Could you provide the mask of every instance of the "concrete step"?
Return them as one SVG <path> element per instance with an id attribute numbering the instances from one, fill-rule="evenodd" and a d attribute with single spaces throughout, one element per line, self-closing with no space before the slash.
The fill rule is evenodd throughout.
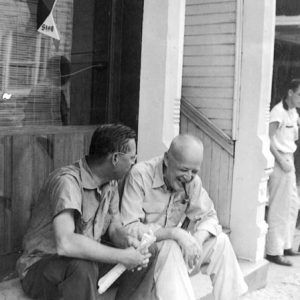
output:
<path id="1" fill-rule="evenodd" d="M 265 287 L 267 282 L 267 276 L 269 264 L 268 260 L 264 260 L 255 263 L 243 260 L 239 260 L 239 263 L 250 292 Z M 203 300 L 213 300 L 212 289 L 212 285 L 209 276 L 199 273 L 191 278 L 196 297 L 196 299 Z"/>
<path id="2" fill-rule="evenodd" d="M 267 276 L 268 268 L 269 263 L 265 260 L 257 263 L 253 263 L 246 261 L 240 260 L 239 263 L 250 291 L 262 288 L 266 285 Z M 22 290 L 21 285 L 19 279 L 14 279 L 0 283 L 0 299 L 11 300 L 32 300 L 27 297 Z M 190 278 L 196 295 L 196 299 L 203 300 L 213 300 L 212 291 L 212 285 L 209 276 L 200 273 Z M 105 300 L 114 299 L 116 289 L 111 289 L 103 295 Z"/>

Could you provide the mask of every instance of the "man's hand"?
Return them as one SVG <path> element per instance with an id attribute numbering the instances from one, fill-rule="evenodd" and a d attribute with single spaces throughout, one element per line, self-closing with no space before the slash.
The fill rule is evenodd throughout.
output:
<path id="1" fill-rule="evenodd" d="M 202 247 L 193 236 L 184 230 L 176 227 L 176 232 L 175 230 L 174 235 L 175 239 L 180 246 L 183 254 L 183 256 L 187 266 L 191 269 L 195 267 L 199 262 L 200 258 L 202 254 Z"/>
<path id="2" fill-rule="evenodd" d="M 124 254 L 123 265 L 129 270 L 136 268 L 140 266 L 144 267 L 148 265 L 150 256 L 152 255 L 147 251 L 145 254 L 142 253 L 138 250 L 133 247 L 129 247 L 131 248 L 124 249 Z"/>
<path id="3" fill-rule="evenodd" d="M 136 238 L 130 235 L 127 235 L 127 247 L 135 247 L 133 248 L 138 249 L 140 245 L 140 241 Z"/>

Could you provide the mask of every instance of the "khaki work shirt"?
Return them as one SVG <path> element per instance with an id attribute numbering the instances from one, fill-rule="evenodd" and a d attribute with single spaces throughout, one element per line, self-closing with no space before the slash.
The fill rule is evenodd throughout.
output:
<path id="1" fill-rule="evenodd" d="M 101 241 L 101 237 L 107 230 L 113 218 L 119 214 L 119 198 L 117 182 L 113 181 L 99 188 L 96 180 L 86 162 L 85 157 L 74 164 L 69 166 L 58 169 L 51 173 L 40 192 L 38 200 L 33 210 L 28 230 L 23 241 L 23 247 L 24 251 L 17 263 L 17 269 L 21 279 L 25 276 L 28 269 L 31 265 L 47 255 L 53 255 L 57 253 L 53 227 L 52 224 L 54 217 L 66 210 L 70 209 L 75 210 L 75 232 L 86 236 L 99 242 Z"/>
<path id="2" fill-rule="evenodd" d="M 132 169 L 126 179 L 121 205 L 121 213 L 123 224 L 128 227 L 130 233 L 140 238 L 144 232 L 150 229 L 154 231 L 162 227 L 178 227 L 186 215 L 195 225 L 194 230 L 205 230 L 209 232 L 213 235 L 218 235 L 221 231 L 221 226 L 219 225 L 215 209 L 212 201 L 203 187 L 200 177 L 197 174 L 192 181 L 186 185 L 188 197 L 188 203 L 182 203 L 186 196 L 184 191 L 169 191 L 163 179 L 163 157 L 158 157 L 151 160 L 137 164 Z"/>

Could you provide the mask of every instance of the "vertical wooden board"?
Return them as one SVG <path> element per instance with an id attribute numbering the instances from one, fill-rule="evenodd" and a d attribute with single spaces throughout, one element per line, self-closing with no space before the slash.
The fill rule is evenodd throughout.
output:
<path id="1" fill-rule="evenodd" d="M 226 227 L 229 228 L 229 224 L 230 204 L 231 200 L 229 197 L 229 191 L 231 188 L 229 185 L 230 177 L 229 179 L 230 174 L 229 169 L 230 171 L 230 162 L 231 158 L 227 152 L 224 151 L 221 153 L 220 170 L 218 197 L 219 200 L 218 205 L 218 216 L 221 224 Z"/>
<path id="2" fill-rule="evenodd" d="M 228 169 L 228 179 L 229 177 L 228 184 L 228 194 L 227 196 L 229 200 L 227 204 L 228 206 L 228 214 L 226 222 L 227 225 L 228 223 L 228 228 L 230 228 L 231 215 L 231 211 L 232 195 L 233 177 L 233 169 L 234 159 L 235 158 L 231 157 L 230 158 Z"/>
<path id="3" fill-rule="evenodd" d="M 184 134 L 187 133 L 187 127 L 188 123 L 187 125 L 188 122 L 187 118 L 182 112 L 180 115 L 180 133 Z"/>
<path id="4" fill-rule="evenodd" d="M 5 159 L 4 155 L 5 151 L 4 146 L 4 137 L 1 137 L 0 140 L 0 242 L 0 254 L 4 253 L 5 251 L 6 237 L 6 230 L 5 226 L 6 214 L 5 216 L 6 203 L 4 191 L 5 187 Z"/>
<path id="5" fill-rule="evenodd" d="M 0 196 L 0 242 L 1 240 L 0 247 L 0 255 L 5 253 L 6 236 L 5 231 L 7 230 L 5 227 L 5 202 L 4 197 Z"/>
<path id="6" fill-rule="evenodd" d="M 71 157 L 72 161 L 74 162 L 78 160 L 84 156 L 84 134 L 82 133 L 77 133 L 75 134 L 71 134 L 73 135 L 69 137 L 70 141 L 70 144 L 72 144 L 72 148 Z"/>
<path id="7" fill-rule="evenodd" d="M 5 137 L 1 136 L 3 137 L 0 137 L 0 196 L 2 196 L 4 195 L 5 181 L 5 143 Z"/>
<path id="8" fill-rule="evenodd" d="M 94 130 L 89 131 L 91 132 L 85 132 L 84 135 L 84 155 L 87 155 L 89 152 L 90 145 L 92 137 Z"/>
<path id="9" fill-rule="evenodd" d="M 52 135 L 37 135 L 33 137 L 32 153 L 33 157 L 33 173 L 34 183 L 32 194 L 33 192 L 33 196 L 32 205 L 37 200 L 39 192 L 45 180 L 53 169 L 53 148 Z"/>
<path id="10" fill-rule="evenodd" d="M 72 163 L 79 159 L 83 156 L 84 152 L 84 137 L 83 133 L 73 133 L 69 134 L 59 134 L 55 135 L 53 141 L 54 141 L 53 145 L 54 149 L 53 152 L 54 168 L 58 168 Z"/>
<path id="11" fill-rule="evenodd" d="M 53 159 L 54 169 L 61 167 L 70 163 L 71 163 L 71 159 L 69 156 L 69 152 L 71 147 L 68 143 L 67 139 L 68 135 L 66 134 L 55 134 L 53 138 Z"/>
<path id="12" fill-rule="evenodd" d="M 209 192 L 210 188 L 210 181 L 211 171 L 212 157 L 211 159 L 212 153 L 212 141 L 210 137 L 205 134 L 204 134 L 202 139 L 204 147 L 204 155 L 202 164 L 203 172 L 202 178 L 203 184 L 205 189 Z"/>
<path id="13" fill-rule="evenodd" d="M 24 235 L 30 215 L 32 199 L 32 192 L 34 183 L 33 178 L 33 156 L 32 154 L 33 136 L 27 135 L 17 135 L 13 136 L 12 145 L 12 235 L 13 245 L 14 249 L 21 249 L 23 235 Z"/>
<path id="14" fill-rule="evenodd" d="M 218 194 L 219 184 L 219 178 L 220 166 L 221 162 L 220 161 L 222 148 L 221 150 L 220 146 L 215 143 L 212 143 L 212 148 L 211 165 L 210 170 L 211 168 L 210 181 L 210 185 L 209 194 L 215 205 L 218 214 L 219 204 Z"/>
<path id="15" fill-rule="evenodd" d="M 3 159 L 4 175 L 4 192 L 3 196 L 5 197 L 6 204 L 4 213 L 5 217 L 4 221 L 5 235 L 5 248 L 6 252 L 10 251 L 12 248 L 12 192 L 12 140 L 12 136 L 3 137 L 4 151 Z"/>

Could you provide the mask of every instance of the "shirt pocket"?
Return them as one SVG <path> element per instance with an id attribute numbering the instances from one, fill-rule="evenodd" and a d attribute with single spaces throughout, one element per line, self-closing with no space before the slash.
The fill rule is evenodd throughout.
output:
<path id="1" fill-rule="evenodd" d="M 163 203 L 147 203 L 147 202 L 143 204 L 143 210 L 145 214 L 145 219 L 146 223 L 159 222 L 166 214 L 166 205 Z"/>
<path id="2" fill-rule="evenodd" d="M 298 139 L 298 130 L 297 126 L 296 126 L 292 123 L 286 123 L 284 127 L 284 138 L 288 141 L 293 142 Z"/>

